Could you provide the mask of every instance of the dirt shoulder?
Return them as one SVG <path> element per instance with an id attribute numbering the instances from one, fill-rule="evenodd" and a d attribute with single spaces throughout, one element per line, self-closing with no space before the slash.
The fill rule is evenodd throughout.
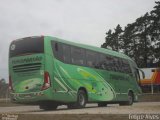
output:
<path id="1" fill-rule="evenodd" d="M 114 115 L 112 114 L 113 115 L 99 114 L 93 114 L 95 115 L 91 114 L 93 115 L 87 114 L 79 114 L 77 115 L 73 114 L 75 115 L 61 114 L 62 115 L 58 114 L 43 115 L 29 114 L 20 114 L 17 116 L 16 114 L 15 117 L 19 117 L 16 119 L 21 120 L 127 120 L 129 119 L 129 115 L 125 114 Z M 1 115 L 0 118 L 2 118 Z M 3 116 L 5 116 L 4 114 Z"/>
<path id="2" fill-rule="evenodd" d="M 128 120 L 130 116 L 135 117 L 135 115 L 142 116 L 146 116 L 153 117 L 153 115 L 158 115 L 159 119 L 160 117 L 160 102 L 139 102 L 134 104 L 131 106 L 120 106 L 116 104 L 110 104 L 106 107 L 97 107 L 97 104 L 87 104 L 86 108 L 82 109 L 67 109 L 67 107 L 65 106 L 59 106 L 57 110 L 53 110 L 49 111 L 40 110 L 38 106 L 20 106 L 4 107 L 0 107 L 0 120 L 9 120 L 8 117 L 13 117 L 11 116 L 18 118 L 14 120 L 55 120 L 53 119 L 60 120 L 82 120 L 80 119 L 87 120 Z"/>
<path id="3" fill-rule="evenodd" d="M 153 94 L 147 93 L 149 94 L 143 94 L 139 97 L 139 101 L 142 102 L 160 102 L 160 93 Z"/>

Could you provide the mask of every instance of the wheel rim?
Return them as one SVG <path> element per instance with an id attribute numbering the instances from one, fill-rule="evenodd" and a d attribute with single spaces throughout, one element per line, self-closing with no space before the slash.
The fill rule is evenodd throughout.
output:
<path id="1" fill-rule="evenodd" d="M 82 106 L 84 106 L 85 102 L 85 98 L 83 94 L 79 94 L 79 104 Z"/>

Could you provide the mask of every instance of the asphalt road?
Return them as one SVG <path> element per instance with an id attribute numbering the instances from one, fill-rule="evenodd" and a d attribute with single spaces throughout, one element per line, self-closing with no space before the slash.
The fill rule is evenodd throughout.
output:
<path id="1" fill-rule="evenodd" d="M 0 113 L 8 113 L 25 114 L 160 114 L 160 102 L 138 102 L 140 103 L 135 103 L 131 106 L 120 106 L 117 104 L 110 104 L 106 107 L 97 107 L 97 104 L 87 104 L 86 108 L 82 109 L 67 109 L 67 107 L 65 106 L 59 106 L 57 110 L 50 111 L 46 111 L 39 109 L 39 106 L 20 106 L 4 107 L 0 107 Z"/>

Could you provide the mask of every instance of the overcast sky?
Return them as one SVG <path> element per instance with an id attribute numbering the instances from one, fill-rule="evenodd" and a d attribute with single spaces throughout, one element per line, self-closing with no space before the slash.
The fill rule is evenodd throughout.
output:
<path id="1" fill-rule="evenodd" d="M 155 0 L 0 0 L 0 79 L 3 78 L 8 79 L 8 51 L 10 42 L 15 39 L 28 36 L 43 35 L 49 35 L 65 39 L 71 41 L 93 45 L 98 47 L 104 42 L 105 34 L 108 29 L 112 29 L 116 27 L 117 24 L 119 24 L 123 27 L 129 23 L 134 22 L 136 18 L 137 18 L 152 10 L 155 4 Z"/>

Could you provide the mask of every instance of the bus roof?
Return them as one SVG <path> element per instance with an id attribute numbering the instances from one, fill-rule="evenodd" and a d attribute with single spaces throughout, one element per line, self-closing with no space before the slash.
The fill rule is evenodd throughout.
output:
<path id="1" fill-rule="evenodd" d="M 107 49 L 98 47 L 88 45 L 77 43 L 76 43 L 62 39 L 55 37 L 47 36 L 43 36 L 46 37 L 52 38 L 52 40 L 63 43 L 75 46 L 83 48 L 90 50 L 91 50 L 102 53 L 114 56 L 121 58 L 123 58 L 131 61 L 134 62 L 131 58 L 126 55 L 122 53 L 117 52 L 112 50 Z"/>

